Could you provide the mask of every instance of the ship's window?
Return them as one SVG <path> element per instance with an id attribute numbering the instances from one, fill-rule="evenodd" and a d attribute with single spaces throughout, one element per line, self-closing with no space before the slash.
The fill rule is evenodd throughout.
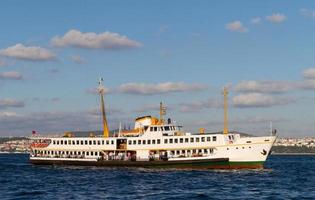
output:
<path id="1" fill-rule="evenodd" d="M 63 140 L 60 141 L 61 145 L 63 145 Z"/>
<path id="2" fill-rule="evenodd" d="M 150 126 L 150 131 L 153 132 L 154 131 L 152 126 L 151 128 Z"/>
<path id="3" fill-rule="evenodd" d="M 164 143 L 167 144 L 168 143 L 168 139 L 164 139 Z"/>
<path id="4" fill-rule="evenodd" d="M 199 142 L 200 140 L 200 138 L 196 138 L 196 142 Z"/>
<path id="5" fill-rule="evenodd" d="M 81 152 L 79 150 L 78 155 L 81 155 Z"/>
<path id="6" fill-rule="evenodd" d="M 217 137 L 215 136 L 214 135 L 212 140 L 215 141 L 217 140 Z"/>
<path id="7" fill-rule="evenodd" d="M 199 149 L 199 153 L 202 153 L 202 149 Z"/>
<path id="8" fill-rule="evenodd" d="M 98 156 L 98 152 L 95 152 L 95 156 Z"/>
<path id="9" fill-rule="evenodd" d="M 60 140 L 57 140 L 57 144 L 58 146 L 60 142 L 58 141 Z"/>
<path id="10" fill-rule="evenodd" d="M 114 144 L 114 140 L 112 140 L 111 142 L 112 146 Z"/>
<path id="11" fill-rule="evenodd" d="M 156 130 L 157 132 L 157 127 L 153 127 L 155 132 Z"/>
<path id="12" fill-rule="evenodd" d="M 109 145 L 109 140 L 106 140 L 106 144 Z"/>
<path id="13" fill-rule="evenodd" d="M 178 143 L 178 139 L 177 138 L 173 140 L 175 141 L 173 142 Z"/>
<path id="14" fill-rule="evenodd" d="M 84 142 L 86 146 L 88 143 L 88 141 L 86 140 Z"/>
<path id="15" fill-rule="evenodd" d="M 180 138 L 180 143 L 183 143 L 183 138 Z"/>
<path id="16" fill-rule="evenodd" d="M 91 156 L 93 156 L 93 152 L 91 152 Z"/>
<path id="17" fill-rule="evenodd" d="M 211 137 L 207 137 L 207 141 L 211 141 Z"/>
<path id="18" fill-rule="evenodd" d="M 179 155 L 180 153 L 179 149 L 178 151 L 177 149 L 176 154 Z"/>
<path id="19" fill-rule="evenodd" d="M 152 140 L 152 144 L 155 144 L 156 141 L 154 140 Z"/>
<path id="20" fill-rule="evenodd" d="M 191 152 L 191 150 L 187 150 L 187 154 L 190 154 Z"/>
<path id="21" fill-rule="evenodd" d="M 83 140 L 82 141 L 81 139 L 80 144 L 83 145 Z"/>
<path id="22" fill-rule="evenodd" d="M 64 144 L 67 145 L 67 140 L 66 141 L 65 139 Z"/>
<path id="23" fill-rule="evenodd" d="M 138 145 L 140 145 L 141 144 L 141 140 L 138 140 Z"/>
<path id="24" fill-rule="evenodd" d="M 242 147 L 243 150 L 245 147 Z"/>
<path id="25" fill-rule="evenodd" d="M 102 140 L 102 145 L 104 145 L 104 140 Z"/>
<path id="26" fill-rule="evenodd" d="M 165 130 L 164 127 L 161 127 L 161 131 L 164 131 Z"/>
<path id="27" fill-rule="evenodd" d="M 147 144 L 151 144 L 151 140 L 149 140 L 148 139 Z"/>
<path id="28" fill-rule="evenodd" d="M 204 153 L 206 153 L 207 155 L 208 151 L 207 149 L 206 149 L 204 149 Z"/>
<path id="29" fill-rule="evenodd" d="M 74 155 L 78 154 L 76 153 L 78 152 L 74 151 Z"/>
<path id="30" fill-rule="evenodd" d="M 166 126 L 164 127 L 165 131 L 169 131 L 170 129 L 170 127 L 168 126 Z"/>
<path id="31" fill-rule="evenodd" d="M 93 141 L 93 145 L 96 145 L 96 141 L 94 139 Z"/>
<path id="32" fill-rule="evenodd" d="M 75 141 L 72 141 L 72 144 L 75 145 Z"/>
<path id="33" fill-rule="evenodd" d="M 229 150 L 229 148 L 226 149 Z"/>
<path id="34" fill-rule="evenodd" d="M 185 138 L 185 143 L 188 143 L 189 141 L 189 139 L 187 138 Z"/>
<path id="35" fill-rule="evenodd" d="M 56 143 L 56 141 L 54 139 L 53 142 L 54 146 Z"/>
<path id="36" fill-rule="evenodd" d="M 238 147 L 235 148 L 238 149 Z"/>
<path id="37" fill-rule="evenodd" d="M 214 151 L 215 150 L 211 148 L 210 151 L 210 152 L 212 155 Z M 229 149 L 228 148 L 228 150 L 229 150 Z"/>
<path id="38" fill-rule="evenodd" d="M 194 149 L 191 151 L 195 154 L 196 153 L 196 149 Z"/>
<path id="39" fill-rule="evenodd" d="M 160 139 L 158 139 L 157 142 L 157 144 L 160 144 Z"/>
<path id="40" fill-rule="evenodd" d="M 194 138 L 190 138 L 190 142 L 193 143 L 194 142 Z"/>
<path id="41" fill-rule="evenodd" d="M 133 140 L 133 145 L 136 145 L 136 140 Z"/>
<path id="42" fill-rule="evenodd" d="M 86 155 L 89 156 L 89 152 L 87 150 Z"/>
<path id="43" fill-rule="evenodd" d="M 185 150 L 182 150 L 182 154 L 185 154 Z"/>
<path id="44" fill-rule="evenodd" d="M 144 146 L 146 144 L 146 140 L 143 140 L 142 144 L 143 143 Z"/>
<path id="45" fill-rule="evenodd" d="M 78 141 L 77 139 L 77 145 L 81 144 L 80 143 L 79 139 Z"/>
<path id="46" fill-rule="evenodd" d="M 92 141 L 90 139 L 89 141 L 89 145 L 92 145 Z"/>
<path id="47" fill-rule="evenodd" d="M 128 142 L 129 145 L 132 145 L 132 141 L 130 139 Z"/>
<path id="48" fill-rule="evenodd" d="M 171 151 L 170 153 L 171 155 L 175 155 L 175 151 Z"/>
<path id="49" fill-rule="evenodd" d="M 170 139 L 169 143 L 173 143 L 173 139 Z"/>
<path id="50" fill-rule="evenodd" d="M 98 145 L 100 145 L 100 141 L 98 139 Z"/>
<path id="51" fill-rule="evenodd" d="M 249 148 L 251 148 L 250 145 Z"/>
<path id="52" fill-rule="evenodd" d="M 203 142 L 205 142 L 205 137 L 202 137 L 201 140 Z"/>

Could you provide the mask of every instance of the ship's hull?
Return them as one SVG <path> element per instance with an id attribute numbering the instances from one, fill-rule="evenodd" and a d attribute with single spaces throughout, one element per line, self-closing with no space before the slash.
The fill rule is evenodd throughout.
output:
<path id="1" fill-rule="evenodd" d="M 256 161 L 244 162 L 230 162 L 228 158 L 205 159 L 195 160 L 188 160 L 166 161 L 121 161 L 117 160 L 107 161 L 85 160 L 73 159 L 52 159 L 46 158 L 48 159 L 31 159 L 30 162 L 35 165 L 59 165 L 82 166 L 86 166 L 109 167 L 130 167 L 153 168 L 165 168 L 188 169 L 259 169 L 263 168 L 263 163 L 265 162 L 260 161 L 254 162 Z"/>

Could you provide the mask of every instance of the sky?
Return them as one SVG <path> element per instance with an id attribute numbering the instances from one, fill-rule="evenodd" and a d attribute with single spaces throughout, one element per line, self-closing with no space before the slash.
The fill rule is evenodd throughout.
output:
<path id="1" fill-rule="evenodd" d="M 96 90 L 99 78 L 103 78 L 106 89 L 105 100 L 108 121 L 110 129 L 117 129 L 120 123 L 127 127 L 133 127 L 135 118 L 144 115 L 158 116 L 159 104 L 161 100 L 167 108 L 167 116 L 190 132 L 198 132 L 199 128 L 205 128 L 206 132 L 214 132 L 223 130 L 223 105 L 222 88 L 229 87 L 229 129 L 256 135 L 269 135 L 270 121 L 280 137 L 294 137 L 315 136 L 315 48 L 315 1 L 252 1 L 248 0 L 238 1 L 182 1 L 178 0 L 170 1 L 127 1 L 57 1 L 45 2 L 38 0 L 23 1 L 11 0 L 0 1 L 0 136 L 27 136 L 34 130 L 42 134 L 62 133 L 66 131 L 102 130 L 98 96 Z"/>

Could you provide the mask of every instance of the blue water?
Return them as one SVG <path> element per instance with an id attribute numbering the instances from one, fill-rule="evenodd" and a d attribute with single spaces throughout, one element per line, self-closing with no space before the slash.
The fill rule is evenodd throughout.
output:
<path id="1" fill-rule="evenodd" d="M 34 166 L 28 163 L 28 155 L 6 154 L 0 154 L 0 200 L 13 199 L 178 199 L 295 199 L 315 199 L 315 156 L 271 156 L 266 163 L 266 169 L 262 170 L 236 170 L 230 171 L 226 170 L 206 171 L 162 170 L 119 168 L 77 167 L 53 166 Z"/>

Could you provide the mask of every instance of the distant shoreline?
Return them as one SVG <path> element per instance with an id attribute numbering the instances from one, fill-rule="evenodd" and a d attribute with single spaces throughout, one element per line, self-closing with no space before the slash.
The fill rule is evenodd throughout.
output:
<path id="1" fill-rule="evenodd" d="M 284 156 L 288 156 L 292 155 L 290 156 L 300 155 L 315 156 L 315 153 L 282 153 L 272 152 L 271 155 L 275 155 L 279 156 L 277 155 L 282 156 L 283 155 Z"/>

